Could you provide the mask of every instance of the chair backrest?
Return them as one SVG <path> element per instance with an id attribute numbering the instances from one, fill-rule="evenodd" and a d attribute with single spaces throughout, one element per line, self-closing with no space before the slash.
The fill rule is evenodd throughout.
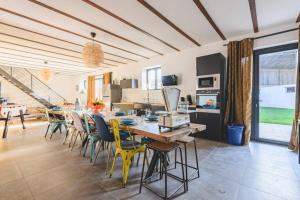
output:
<path id="1" fill-rule="evenodd" d="M 83 114 L 83 117 L 85 126 L 84 128 L 89 135 L 91 132 L 91 131 L 90 127 L 91 129 L 90 124 L 91 126 L 90 122 L 92 122 L 94 124 L 95 124 L 95 120 L 94 119 L 91 115 L 87 114 Z"/>
<path id="2" fill-rule="evenodd" d="M 81 132 L 85 132 L 85 130 L 82 123 L 81 119 L 78 113 L 76 112 L 71 112 L 71 113 L 73 120 L 75 129 Z"/>
<path id="3" fill-rule="evenodd" d="M 122 149 L 121 144 L 120 134 L 119 129 L 119 121 L 116 119 L 112 119 L 111 121 L 111 125 L 113 129 L 113 133 L 115 141 L 116 148 Z"/>
<path id="4" fill-rule="evenodd" d="M 50 120 L 48 108 L 45 108 L 45 112 L 47 121 L 50 122 Z"/>
<path id="5" fill-rule="evenodd" d="M 100 135 L 102 140 L 107 141 L 114 141 L 114 136 L 110 133 L 109 129 L 102 116 L 98 115 L 94 115 L 94 117 L 96 125 L 97 133 L 98 131 Z"/>
<path id="6" fill-rule="evenodd" d="M 84 127 L 88 135 L 91 133 L 90 130 L 88 118 L 88 115 L 87 114 L 83 114 L 83 116 L 85 127 Z"/>

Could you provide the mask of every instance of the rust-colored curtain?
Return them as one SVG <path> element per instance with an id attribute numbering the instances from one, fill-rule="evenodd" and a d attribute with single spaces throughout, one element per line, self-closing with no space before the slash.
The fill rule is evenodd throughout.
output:
<path id="1" fill-rule="evenodd" d="M 103 76 L 103 83 L 104 85 L 111 84 L 112 80 L 112 72 L 107 72 L 109 73 L 104 73 Z"/>
<path id="2" fill-rule="evenodd" d="M 300 27 L 299 25 L 298 36 L 298 65 L 297 70 L 296 89 L 295 113 L 292 130 L 289 146 L 289 149 L 297 151 L 299 147 L 298 142 L 299 138 L 298 131 L 298 120 L 300 116 L 300 101 L 299 97 L 300 93 Z"/>
<path id="3" fill-rule="evenodd" d="M 88 78 L 87 93 L 87 104 L 92 103 L 90 102 L 94 101 L 95 97 L 95 76 L 89 76 Z"/>
<path id="4" fill-rule="evenodd" d="M 227 86 L 224 125 L 231 123 L 243 124 L 245 127 L 245 131 L 244 144 L 248 144 L 250 140 L 251 132 L 251 126 L 252 104 L 252 74 L 253 44 L 253 39 L 248 38 L 241 41 L 233 41 L 228 44 L 227 77 Z M 223 136 L 226 138 L 226 135 Z"/>

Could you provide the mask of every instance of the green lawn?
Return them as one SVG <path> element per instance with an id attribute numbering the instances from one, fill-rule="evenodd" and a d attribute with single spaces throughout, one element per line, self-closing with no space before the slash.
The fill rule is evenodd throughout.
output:
<path id="1" fill-rule="evenodd" d="M 295 110 L 293 109 L 280 108 L 266 107 L 260 107 L 260 116 L 259 114 L 260 119 L 259 121 L 263 123 L 279 124 L 286 125 L 292 125 L 293 121 L 294 115 Z"/>

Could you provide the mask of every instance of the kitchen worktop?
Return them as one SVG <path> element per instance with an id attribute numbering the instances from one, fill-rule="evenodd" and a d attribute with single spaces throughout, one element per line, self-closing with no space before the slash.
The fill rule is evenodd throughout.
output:
<path id="1" fill-rule="evenodd" d="M 112 103 L 115 105 L 126 105 L 139 104 L 143 104 L 147 105 L 149 103 L 135 102 L 119 102 L 117 103 Z M 150 103 L 150 105 L 159 106 L 165 106 L 163 104 L 155 103 Z"/>

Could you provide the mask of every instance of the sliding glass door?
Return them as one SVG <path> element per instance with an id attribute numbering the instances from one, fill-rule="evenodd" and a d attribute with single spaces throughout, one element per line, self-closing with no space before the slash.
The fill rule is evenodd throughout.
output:
<path id="1" fill-rule="evenodd" d="M 257 140 L 275 143 L 287 144 L 290 138 L 295 108 L 296 72 L 298 55 L 297 44 L 291 44 L 258 50 L 254 52 L 254 85 L 253 89 L 254 95 L 254 102 L 253 106 L 254 110 L 253 138 Z"/>

